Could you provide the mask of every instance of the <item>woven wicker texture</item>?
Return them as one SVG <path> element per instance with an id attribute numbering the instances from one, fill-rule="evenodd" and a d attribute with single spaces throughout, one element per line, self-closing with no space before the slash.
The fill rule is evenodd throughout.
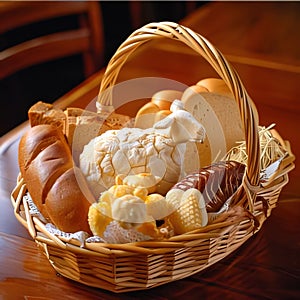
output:
<path id="1" fill-rule="evenodd" d="M 11 197 L 17 219 L 24 225 L 57 272 L 66 277 L 85 284 L 117 292 L 122 292 L 150 288 L 189 276 L 210 266 L 230 254 L 258 231 L 275 206 L 282 188 L 288 181 L 288 173 L 293 167 L 293 156 L 290 151 L 289 144 L 281 139 L 281 146 L 286 150 L 286 156 L 281 162 L 279 169 L 265 185 L 260 184 L 261 150 L 258 129 L 258 121 L 255 117 L 252 101 L 246 91 L 237 73 L 220 52 L 202 36 L 185 27 L 170 22 L 150 23 L 134 32 L 119 48 L 109 63 L 101 84 L 97 106 L 99 111 L 108 110 L 113 106 L 111 95 L 111 88 L 116 82 L 119 72 L 129 56 L 142 44 L 152 39 L 169 38 L 185 44 L 203 56 L 230 88 L 237 102 L 244 127 L 245 135 L 245 146 L 247 167 L 243 182 L 236 193 L 233 202 L 233 207 L 223 214 L 217 222 L 185 234 L 175 236 L 163 241 L 148 241 L 129 244 L 109 244 L 92 242 L 86 243 L 83 248 L 79 241 L 69 236 L 63 237 L 58 237 L 48 231 L 44 223 L 36 216 L 30 214 L 28 204 L 24 199 L 26 192 L 26 186 L 22 178 L 18 178 L 18 183 Z"/>

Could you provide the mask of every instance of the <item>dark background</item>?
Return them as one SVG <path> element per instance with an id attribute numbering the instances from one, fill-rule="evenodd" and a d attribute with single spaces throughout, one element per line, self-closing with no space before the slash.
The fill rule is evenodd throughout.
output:
<path id="1" fill-rule="evenodd" d="M 31 105 L 40 100 L 46 102 L 51 103 L 84 80 L 82 60 L 80 55 L 76 55 L 71 57 L 45 63 L 20 71 L 6 79 L 0 81 L 1 113 L 0 136 L 23 122 L 27 119 L 27 112 Z M 105 65 L 114 53 L 119 45 L 137 28 L 152 21 L 173 21 L 177 22 L 193 10 L 206 3 L 202 1 L 140 1 L 141 15 L 132 15 L 129 1 L 99 1 L 102 12 L 104 27 L 105 49 Z M 40 30 L 48 30 L 50 34 L 55 28 L 73 28 L 78 20 L 73 17 L 64 17 L 53 21 L 41 22 L 38 26 L 34 25 L 25 31 L 19 30 L 0 35 L 0 50 L 19 42 L 26 38 L 29 31 L 31 36 L 38 35 Z"/>

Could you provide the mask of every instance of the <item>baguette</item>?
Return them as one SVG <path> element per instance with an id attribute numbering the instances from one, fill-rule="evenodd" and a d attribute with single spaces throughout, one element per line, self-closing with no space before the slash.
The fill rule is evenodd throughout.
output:
<path id="1" fill-rule="evenodd" d="M 65 232 L 74 232 L 81 231 L 90 232 L 87 218 L 90 205 L 95 200 L 88 188 L 80 169 L 75 166 L 73 160 L 71 152 L 65 137 L 60 129 L 52 125 L 36 125 L 29 129 L 20 140 L 18 160 L 21 174 L 26 184 L 29 193 L 34 203 L 45 218 L 59 229 Z"/>

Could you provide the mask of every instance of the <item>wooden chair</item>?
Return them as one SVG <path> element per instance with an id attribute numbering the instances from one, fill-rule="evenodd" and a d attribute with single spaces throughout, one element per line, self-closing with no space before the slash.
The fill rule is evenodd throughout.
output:
<path id="1" fill-rule="evenodd" d="M 49 61 L 62 58 L 81 53 L 83 58 L 84 66 L 84 73 L 86 77 L 90 75 L 103 66 L 104 60 L 104 38 L 101 9 L 98 1 L 65 1 L 61 2 L 37 1 L 6 1 L 0 3 L 0 45 L 3 44 L 3 35 L 20 29 L 25 30 L 34 24 L 37 26 L 43 22 L 60 18 L 73 16 L 78 18 L 78 28 L 65 29 L 59 32 L 52 32 L 25 40 L 17 44 L 11 45 L 7 48 L 1 47 L 0 58 L 0 80 L 28 67 Z M 25 38 L 26 34 L 21 37 Z"/>

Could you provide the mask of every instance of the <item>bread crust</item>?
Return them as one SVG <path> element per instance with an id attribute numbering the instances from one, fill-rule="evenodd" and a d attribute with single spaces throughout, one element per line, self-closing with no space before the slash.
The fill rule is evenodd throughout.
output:
<path id="1" fill-rule="evenodd" d="M 52 125 L 38 125 L 29 129 L 21 139 L 19 146 L 19 165 L 21 174 L 26 184 L 27 189 L 34 203 L 45 218 L 59 229 L 66 232 L 70 232 L 83 231 L 90 232 L 87 218 L 89 207 L 94 200 L 93 196 L 89 191 L 80 170 L 74 165 L 72 155 L 66 139 L 61 130 Z"/>

